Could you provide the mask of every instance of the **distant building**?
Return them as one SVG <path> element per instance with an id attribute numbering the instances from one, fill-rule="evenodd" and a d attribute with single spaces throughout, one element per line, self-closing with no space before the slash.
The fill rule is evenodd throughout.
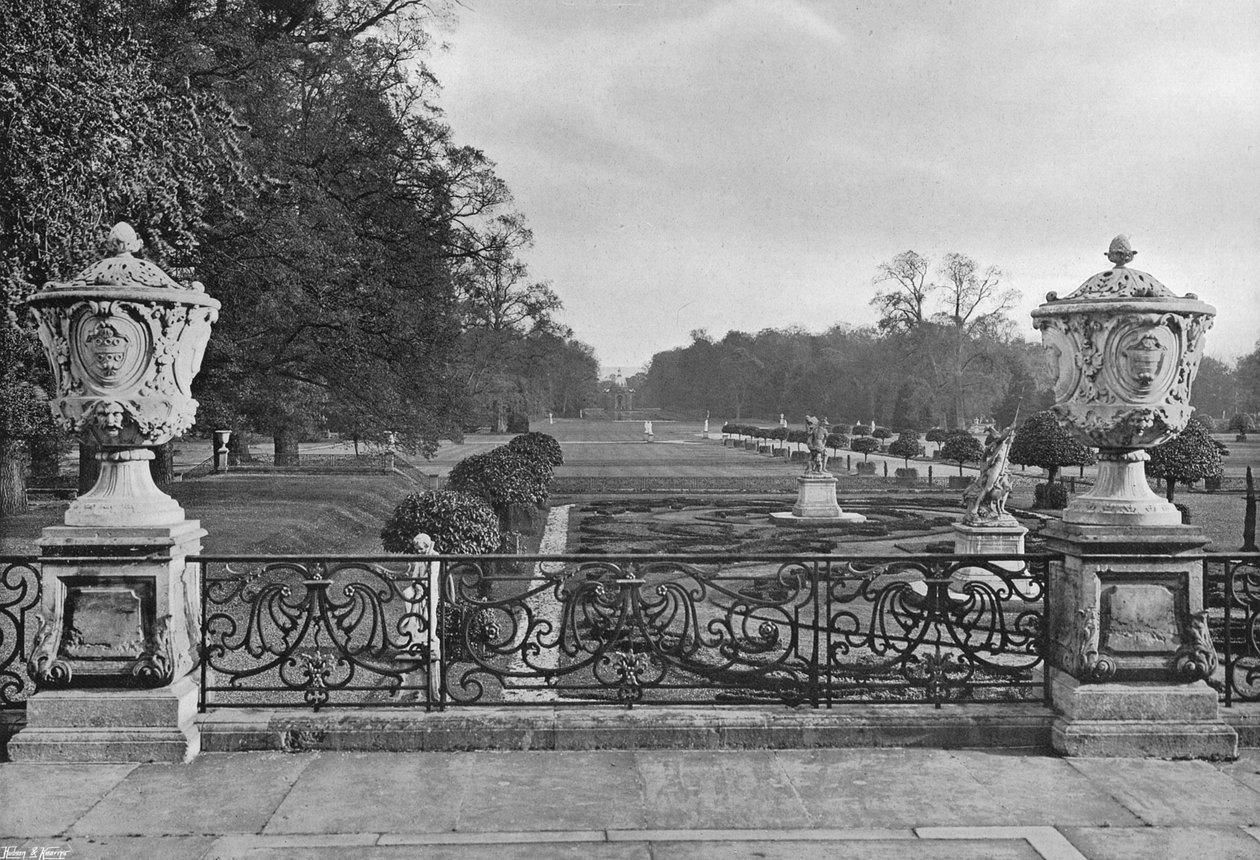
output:
<path id="1" fill-rule="evenodd" d="M 635 390 L 628 387 L 619 371 L 607 382 L 607 386 L 604 390 L 604 407 L 606 414 L 614 420 L 621 420 L 628 417 L 634 409 L 633 403 Z"/>

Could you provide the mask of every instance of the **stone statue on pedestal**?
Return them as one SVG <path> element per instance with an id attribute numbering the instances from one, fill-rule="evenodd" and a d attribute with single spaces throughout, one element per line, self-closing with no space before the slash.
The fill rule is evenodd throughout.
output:
<path id="1" fill-rule="evenodd" d="M 808 448 L 810 456 L 805 474 L 813 474 L 824 475 L 828 474 L 827 469 L 826 439 L 829 425 L 825 417 L 821 422 L 814 416 L 806 416 L 806 430 L 808 437 Z"/>
<path id="2" fill-rule="evenodd" d="M 1006 502 L 1012 487 L 1009 475 L 1009 452 L 1014 439 L 1014 425 L 999 433 L 991 432 L 986 440 L 984 463 L 979 474 L 966 489 L 963 497 L 967 512 L 963 522 L 968 525 L 1013 525 L 1017 522 L 1006 510 Z"/>

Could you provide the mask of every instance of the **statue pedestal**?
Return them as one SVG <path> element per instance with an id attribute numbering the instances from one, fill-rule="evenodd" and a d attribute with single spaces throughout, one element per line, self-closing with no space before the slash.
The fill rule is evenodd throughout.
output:
<path id="1" fill-rule="evenodd" d="M 960 555 L 1022 555 L 1025 550 L 1024 540 L 1028 530 L 1012 518 L 989 525 L 954 523 L 954 553 Z M 968 582 L 981 582 L 995 589 L 1003 588 L 1005 584 L 1000 576 L 983 568 L 969 567 L 956 570 L 951 579 L 951 587 L 961 591 Z M 991 562 L 995 566 L 1017 575 L 1023 572 L 1024 562 L 1009 560 Z"/>
<path id="2" fill-rule="evenodd" d="M 27 667 L 38 689 L 28 702 L 28 725 L 8 743 L 14 761 L 184 761 L 197 754 L 200 742 L 192 721 L 198 692 L 190 674 L 195 664 L 200 624 L 198 568 L 185 562 L 187 556 L 199 554 L 204 531 L 195 520 L 160 527 L 49 527 L 42 532 L 42 598 L 37 631 Z"/>
<path id="3" fill-rule="evenodd" d="M 1071 755 L 1228 759 L 1237 755 L 1237 733 L 1220 719 L 1216 692 L 1204 683 L 1218 666 L 1202 602 L 1203 561 L 1199 556 L 1208 538 L 1194 526 L 1094 526 L 1056 522 L 1043 529 L 1048 551 L 1064 555 L 1049 566 L 1049 628 L 1048 669 L 1052 674 L 1052 702 L 1059 715 L 1054 724 L 1052 741 L 1057 751 Z"/>
<path id="4" fill-rule="evenodd" d="M 863 522 L 867 519 L 861 514 L 843 512 L 838 504 L 836 496 L 837 481 L 833 475 L 812 473 L 798 477 L 798 494 L 796 503 L 791 512 L 777 512 L 769 514 L 772 523 L 777 526 L 811 526 Z"/>

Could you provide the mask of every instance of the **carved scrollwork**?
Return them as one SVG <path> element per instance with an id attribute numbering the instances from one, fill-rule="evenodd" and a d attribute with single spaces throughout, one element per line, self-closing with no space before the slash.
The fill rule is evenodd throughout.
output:
<path id="1" fill-rule="evenodd" d="M 1204 610 L 1191 615 L 1190 621 L 1184 630 L 1183 641 L 1174 658 L 1174 671 L 1186 681 L 1211 679 L 1218 666 L 1218 655 L 1212 640 L 1208 622 L 1208 612 Z"/>
<path id="2" fill-rule="evenodd" d="M 28 675 L 40 686 L 56 687 L 69 684 L 73 674 L 70 665 L 58 657 L 59 637 L 56 636 L 56 625 L 41 614 L 35 614 L 37 624 L 32 651 L 27 663 Z"/>
<path id="3" fill-rule="evenodd" d="M 1118 665 L 1109 656 L 1101 654 L 1099 649 L 1100 633 L 1098 609 L 1091 607 L 1077 610 L 1077 616 L 1080 622 L 1077 626 L 1077 637 L 1075 647 L 1069 656 L 1073 664 L 1068 670 L 1079 680 L 1085 682 L 1106 682 L 1114 679 Z"/>
<path id="4" fill-rule="evenodd" d="M 169 625 L 170 616 L 164 616 L 155 620 L 153 629 L 144 644 L 144 650 L 140 657 L 130 666 L 129 673 L 137 686 L 156 687 L 167 685 L 173 680 L 174 670 L 174 663 Z"/>

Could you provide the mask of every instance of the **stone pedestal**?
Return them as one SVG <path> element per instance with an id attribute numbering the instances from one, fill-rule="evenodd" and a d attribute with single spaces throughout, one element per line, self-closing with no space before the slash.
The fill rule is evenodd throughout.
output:
<path id="1" fill-rule="evenodd" d="M 52 761 L 180 761 L 196 754 L 198 746 L 189 708 L 195 709 L 196 686 L 188 676 L 194 667 L 200 619 L 198 570 L 184 560 L 199 553 L 204 532 L 196 520 L 160 527 L 49 527 L 43 531 L 42 596 L 37 632 L 27 667 L 38 689 L 28 702 L 28 726 L 9 743 L 13 759 Z"/>
<path id="2" fill-rule="evenodd" d="M 811 473 L 798 477 L 798 498 L 791 512 L 776 512 L 770 514 L 771 521 L 776 525 L 799 526 L 825 525 L 852 522 L 864 522 L 867 517 L 854 513 L 844 512 L 838 504 L 836 496 L 836 478 L 829 474 Z"/>
<path id="3" fill-rule="evenodd" d="M 1217 658 L 1209 634 L 1202 599 L 1203 563 L 1198 556 L 1208 538 L 1192 526 L 1099 526 L 1055 522 L 1042 531 L 1049 551 L 1064 554 L 1064 560 L 1049 565 L 1050 627 L 1048 665 L 1055 674 L 1051 698 L 1059 715 L 1054 728 L 1054 747 L 1064 754 L 1193 758 L 1231 758 L 1236 755 L 1237 734 L 1219 718 L 1216 693 L 1203 682 L 1216 670 Z"/>
<path id="4" fill-rule="evenodd" d="M 1150 682 L 1086 684 L 1059 670 L 1051 669 L 1052 697 L 1058 715 L 1052 725 L 1052 746 L 1061 754 L 1075 756 L 1231 759 L 1237 757 L 1237 732 L 1219 718 L 1217 692 L 1202 681 L 1184 684 Z"/>
<path id="5" fill-rule="evenodd" d="M 1029 530 L 1011 518 L 991 525 L 954 524 L 954 553 L 960 555 L 1022 555 L 1025 550 L 1024 538 Z M 968 582 L 981 582 L 995 589 L 1004 588 L 1004 583 L 1000 576 L 982 568 L 969 567 L 956 570 L 952 577 L 951 587 L 960 591 Z M 993 565 L 1016 574 L 1023 572 L 1025 562 L 1013 561 L 994 561 Z"/>
<path id="6" fill-rule="evenodd" d="M 27 726 L 9 742 L 8 751 L 14 762 L 188 762 L 200 752 L 200 735 L 195 723 L 197 707 L 197 687 L 189 675 L 171 684 L 160 688 L 143 690 L 105 689 L 42 690 L 29 700 L 27 706 Z"/>

